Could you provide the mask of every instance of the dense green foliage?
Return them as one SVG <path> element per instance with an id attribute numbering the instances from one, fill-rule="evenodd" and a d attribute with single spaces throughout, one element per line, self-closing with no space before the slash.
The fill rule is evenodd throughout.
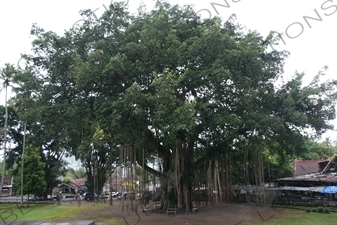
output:
<path id="1" fill-rule="evenodd" d="M 324 159 L 328 159 L 334 155 L 336 152 L 337 154 L 337 145 L 334 146 L 329 139 L 327 139 L 320 143 L 315 142 L 311 140 L 307 140 L 305 143 L 305 146 L 307 150 L 299 157 L 305 160 L 311 160 Z"/>
<path id="2" fill-rule="evenodd" d="M 42 196 L 46 190 L 47 184 L 45 180 L 45 173 L 44 168 L 45 166 L 41 159 L 39 148 L 31 147 L 33 146 L 28 146 L 25 153 L 24 158 L 23 184 L 23 192 L 25 195 Z M 16 176 L 15 181 L 16 184 L 21 184 L 21 176 Z M 21 174 L 21 162 L 18 167 L 19 174 Z"/>

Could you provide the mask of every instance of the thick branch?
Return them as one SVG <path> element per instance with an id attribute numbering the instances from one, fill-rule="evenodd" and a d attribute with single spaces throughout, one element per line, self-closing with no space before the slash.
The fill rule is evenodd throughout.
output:
<path id="1" fill-rule="evenodd" d="M 162 178 L 166 178 L 165 174 L 152 168 L 147 165 L 148 162 L 146 158 L 144 158 L 138 151 L 136 154 L 136 158 L 137 162 L 141 165 L 144 170 L 154 175 Z"/>

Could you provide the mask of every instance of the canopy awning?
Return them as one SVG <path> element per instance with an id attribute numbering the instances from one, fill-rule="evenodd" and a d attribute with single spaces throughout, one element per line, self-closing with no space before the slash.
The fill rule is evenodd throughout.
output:
<path id="1" fill-rule="evenodd" d="M 322 190 L 323 195 L 324 194 L 333 194 L 337 193 L 337 186 L 328 186 L 326 187 Z"/>
<path id="2" fill-rule="evenodd" d="M 326 187 L 310 187 L 310 191 L 315 192 L 322 192 L 322 190 Z"/>

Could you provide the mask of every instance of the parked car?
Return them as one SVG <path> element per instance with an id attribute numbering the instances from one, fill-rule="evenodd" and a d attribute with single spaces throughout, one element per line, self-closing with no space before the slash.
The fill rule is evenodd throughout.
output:
<path id="1" fill-rule="evenodd" d="M 46 200 L 42 197 L 38 196 L 33 196 L 35 197 L 28 197 L 30 198 L 25 201 L 28 201 L 33 202 L 37 201 L 41 201 Z"/>
<path id="2" fill-rule="evenodd" d="M 85 194 L 84 192 L 83 199 L 88 201 L 93 200 L 94 200 L 93 197 L 92 193 L 90 192 L 86 192 Z M 99 198 L 98 194 L 95 193 L 95 198 L 98 199 Z"/>
<path id="3" fill-rule="evenodd" d="M 117 198 L 121 195 L 120 194 L 119 192 L 113 192 L 111 193 L 112 197 L 113 198 Z"/>
<path id="4" fill-rule="evenodd" d="M 119 199 L 122 197 L 125 199 L 135 199 L 136 194 L 135 193 L 134 191 L 127 191 L 123 192 L 122 196 L 120 196 L 119 195 Z"/>

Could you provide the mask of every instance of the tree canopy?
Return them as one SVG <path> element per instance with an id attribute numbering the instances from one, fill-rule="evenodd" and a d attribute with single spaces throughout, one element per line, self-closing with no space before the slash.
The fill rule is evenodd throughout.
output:
<path id="1" fill-rule="evenodd" d="M 224 22 L 217 18 L 202 21 L 190 6 L 171 5 L 163 1 L 157 1 L 155 9 L 149 12 L 140 10 L 138 15 L 131 15 L 121 3 L 113 3 L 98 21 L 89 9 L 81 12 L 85 22 L 67 31 L 61 36 L 34 25 L 30 33 L 36 37 L 32 44 L 35 57 L 27 59 L 28 63 L 25 70 L 16 74 L 17 94 L 13 101 L 24 109 L 20 114 L 22 120 L 27 121 L 31 129 L 31 142 L 58 161 L 62 155 L 74 155 L 82 161 L 86 169 L 91 190 L 103 186 L 109 174 L 118 165 L 124 166 L 138 164 L 145 170 L 160 178 L 164 207 L 175 204 L 182 208 L 191 207 L 192 187 L 201 184 L 207 185 L 209 191 L 219 190 L 219 199 L 231 202 L 230 192 L 232 184 L 262 184 L 265 179 L 263 162 L 271 162 L 281 168 L 286 159 L 304 152 L 304 136 L 317 137 L 333 127 L 328 123 L 335 118 L 336 94 L 336 81 L 320 81 L 326 69 L 325 67 L 307 87 L 302 84 L 304 74 L 296 72 L 290 81 L 282 83 L 283 67 L 289 52 L 272 50 L 268 46 L 279 42 L 272 32 L 265 38 L 256 31 L 245 31 L 236 21 L 235 16 Z M 150 159 L 155 156 L 160 160 L 161 166 L 157 168 L 149 166 Z"/>
<path id="2" fill-rule="evenodd" d="M 25 165 L 23 173 L 23 193 L 28 195 L 41 196 L 43 195 L 46 189 L 47 185 L 45 178 L 44 164 L 41 160 L 41 158 L 39 148 L 31 147 L 33 146 L 28 146 L 26 150 L 26 153 L 24 157 L 24 165 Z M 17 184 L 21 184 L 21 180 L 20 176 L 17 176 L 15 180 L 16 185 Z M 19 173 L 21 173 L 21 166 L 20 166 L 22 162 L 20 162 L 19 167 Z"/>

